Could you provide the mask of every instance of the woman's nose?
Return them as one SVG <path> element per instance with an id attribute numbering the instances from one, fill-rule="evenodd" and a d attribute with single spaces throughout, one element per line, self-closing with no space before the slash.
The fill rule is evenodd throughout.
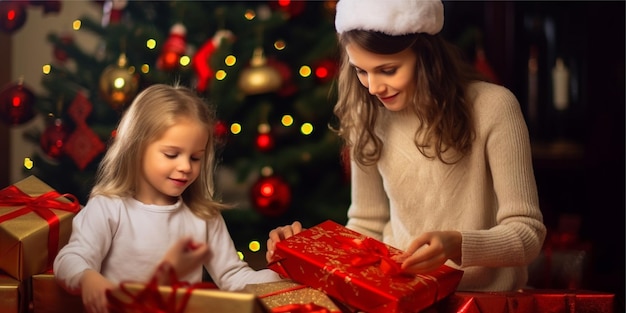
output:
<path id="1" fill-rule="evenodd" d="M 380 94 L 384 92 L 385 85 L 378 79 L 374 75 L 370 75 L 368 78 L 368 88 L 369 92 L 371 95 L 375 95 Z"/>

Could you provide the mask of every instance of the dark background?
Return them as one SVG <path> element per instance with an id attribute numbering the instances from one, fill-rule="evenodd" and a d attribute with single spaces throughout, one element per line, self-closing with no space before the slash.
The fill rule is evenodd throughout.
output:
<path id="1" fill-rule="evenodd" d="M 541 205 L 549 232 L 546 242 L 546 248 L 567 250 L 571 258 L 585 256 L 581 273 L 564 273 L 576 282 L 568 282 L 566 277 L 560 281 L 550 280 L 545 271 L 531 272 L 531 281 L 541 282 L 546 287 L 571 287 L 615 292 L 618 309 L 624 311 L 625 197 L 624 171 L 625 70 L 625 9 L 623 1 L 513 1 L 473 2 L 453 1 L 445 3 L 446 17 L 444 32 L 450 40 L 455 41 L 471 55 L 474 47 L 469 43 L 482 43 L 489 62 L 501 82 L 516 94 L 525 113 L 528 105 L 528 59 L 531 45 L 539 48 L 538 122 L 529 124 L 533 148 L 534 164 Z M 557 56 L 563 58 L 577 87 L 573 92 L 569 108 L 562 113 L 552 107 L 550 72 Z M 480 36 L 472 35 L 471 26 L 479 30 Z M 547 38 L 551 30 L 555 36 L 552 41 Z M 573 278 L 578 274 L 582 275 L 580 279 Z"/>

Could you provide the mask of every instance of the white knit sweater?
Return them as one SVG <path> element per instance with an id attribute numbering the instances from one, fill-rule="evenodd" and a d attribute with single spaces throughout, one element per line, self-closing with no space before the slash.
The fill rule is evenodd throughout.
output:
<path id="1" fill-rule="evenodd" d="M 381 158 L 377 165 L 361 168 L 352 163 L 352 203 L 349 209 L 347 227 L 378 239 L 394 247 L 404 249 L 422 232 L 438 230 L 459 230 L 462 235 L 462 264 L 454 264 L 450 259 L 447 264 L 465 271 L 458 290 L 493 291 L 514 290 L 525 286 L 527 279 L 527 266 L 540 252 L 546 232 L 538 202 L 538 198 L 531 157 L 531 151 L 528 133 L 517 99 L 510 91 L 500 86 L 482 82 L 471 85 L 467 98 L 473 103 L 476 129 L 476 137 L 470 154 L 454 165 L 447 165 L 436 159 L 427 159 L 418 151 L 413 142 L 414 133 L 419 122 L 414 115 L 384 110 L 377 131 L 384 144 Z"/>
<path id="2" fill-rule="evenodd" d="M 90 199 L 87 204 L 74 218 L 72 233 L 69 243 L 61 249 L 54 262 L 54 272 L 56 278 L 64 288 L 73 293 L 79 292 L 79 282 L 84 270 L 91 269 L 98 271 L 115 284 L 124 281 L 145 282 L 149 280 L 168 249 L 179 239 L 185 236 L 191 236 L 197 242 L 203 242 L 207 244 L 211 252 L 210 258 L 204 266 L 218 287 L 224 290 L 242 290 L 247 284 L 268 282 L 280 280 L 279 275 L 268 269 L 256 271 L 239 258 L 223 218 L 219 216 L 208 221 L 203 220 L 194 215 L 181 200 L 172 205 L 146 205 L 132 198 L 124 198 L 97 196 Z M 202 268 L 198 267 L 196 271 L 185 277 L 178 279 L 192 283 L 200 282 L 202 277 Z"/>

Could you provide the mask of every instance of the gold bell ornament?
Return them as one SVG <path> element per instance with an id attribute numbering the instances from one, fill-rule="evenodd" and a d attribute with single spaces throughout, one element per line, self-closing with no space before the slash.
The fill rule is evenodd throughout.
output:
<path id="1" fill-rule="evenodd" d="M 253 56 L 250 62 L 250 66 L 244 69 L 242 72 L 238 82 L 238 86 L 246 95 L 254 95 L 277 91 L 282 86 L 282 79 L 278 70 L 271 66 L 267 65 L 267 61 L 263 54 L 263 48 L 257 47 L 254 51 Z"/>
<path id="2" fill-rule="evenodd" d="M 106 67 L 101 76 L 99 82 L 99 90 L 101 95 L 108 104 L 115 110 L 120 110 L 127 104 L 131 102 L 138 92 L 139 84 L 139 76 L 136 72 L 134 66 L 127 66 L 127 60 L 126 55 L 123 53 L 119 56 L 117 64 Z"/>

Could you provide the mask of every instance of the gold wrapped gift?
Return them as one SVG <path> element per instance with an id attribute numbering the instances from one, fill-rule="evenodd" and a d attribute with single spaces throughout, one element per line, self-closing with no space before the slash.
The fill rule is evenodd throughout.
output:
<path id="1" fill-rule="evenodd" d="M 322 307 L 332 313 L 339 313 L 343 311 L 324 293 L 318 290 L 294 282 L 290 280 L 276 282 L 259 284 L 250 284 L 246 286 L 244 290 L 256 294 L 269 311 L 279 308 L 286 308 L 287 306 L 302 305 L 314 305 L 318 307 Z"/>
<path id="2" fill-rule="evenodd" d="M 26 298 L 24 294 L 24 283 L 21 282 L 13 278 L 3 274 L 0 274 L 0 313 L 22 313 L 27 312 L 27 303 Z"/>
<path id="3" fill-rule="evenodd" d="M 111 313 L 134 312 L 143 312 L 147 310 L 163 312 L 173 312 L 196 313 L 202 312 L 221 313 L 264 313 L 263 307 L 255 294 L 244 292 L 231 292 L 214 289 L 202 289 L 191 286 L 176 288 L 169 286 L 157 286 L 152 284 L 122 283 L 119 287 L 108 294 Z"/>
<path id="4" fill-rule="evenodd" d="M 0 270 L 20 281 L 27 279 L 35 274 L 43 273 L 51 267 L 58 250 L 68 242 L 71 232 L 71 222 L 76 213 L 80 210 L 80 205 L 74 196 L 67 194 L 61 195 L 33 175 L 10 186 L 0 190 Z"/>
<path id="5" fill-rule="evenodd" d="M 52 273 L 46 273 L 44 274 L 37 274 L 32 276 L 32 299 L 33 313 L 65 313 L 69 312 L 76 313 L 81 313 L 86 312 L 82 303 L 82 298 L 78 295 L 74 295 L 70 294 L 58 285 Z"/>

